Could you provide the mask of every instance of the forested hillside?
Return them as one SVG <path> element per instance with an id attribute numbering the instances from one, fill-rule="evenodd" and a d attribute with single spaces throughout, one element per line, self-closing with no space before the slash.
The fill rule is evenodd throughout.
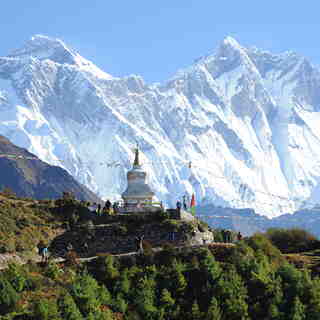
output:
<path id="1" fill-rule="evenodd" d="M 164 211 L 143 216 L 127 215 L 98 215 L 88 209 L 88 203 L 74 199 L 69 193 L 58 199 L 37 201 L 32 199 L 18 198 L 13 195 L 0 194 L 0 295 L 0 320 L 7 320 L 75 320 L 79 319 L 150 320 L 220 320 L 278 319 L 283 320 L 318 320 L 320 312 L 320 243 L 318 239 L 304 230 L 269 229 L 266 233 L 240 239 L 233 237 L 234 243 L 225 243 L 220 229 L 212 230 L 199 220 L 188 222 L 173 219 Z M 63 256 L 57 256 L 55 250 L 64 237 L 73 245 Z M 201 240 L 194 246 L 195 233 L 203 236 L 209 233 L 214 236 L 215 242 L 206 243 Z M 38 253 L 39 242 L 49 247 L 50 257 L 42 261 Z M 133 239 L 144 229 L 143 250 L 136 250 Z M 1 257 L 19 256 L 18 264 L 1 265 Z M 123 247 L 115 248 L 109 245 L 116 240 Z M 162 235 L 171 235 L 169 240 L 162 240 Z M 88 246 L 83 254 L 85 240 Z M 102 233 L 103 228 L 113 231 Z M 156 232 L 159 236 L 152 238 Z"/>
<path id="2" fill-rule="evenodd" d="M 235 247 L 224 248 L 211 245 L 199 249 L 191 248 L 180 251 L 168 246 L 158 253 L 148 251 L 141 255 L 115 258 L 111 255 L 102 255 L 97 259 L 85 264 L 79 263 L 71 253 L 64 263 L 56 263 L 52 261 L 44 265 L 32 263 L 22 266 L 12 265 L 0 274 L 0 319 L 122 319 L 188 319 L 192 320 L 245 319 L 307 319 L 318 320 L 320 312 L 320 281 L 317 272 L 312 272 L 302 265 L 300 270 L 288 262 L 278 249 L 264 236 L 258 235 L 237 243 Z"/>

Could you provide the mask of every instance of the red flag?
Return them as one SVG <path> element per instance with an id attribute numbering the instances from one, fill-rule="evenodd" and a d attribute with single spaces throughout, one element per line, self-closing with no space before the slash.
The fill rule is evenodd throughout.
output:
<path id="1" fill-rule="evenodd" d="M 192 196 L 190 206 L 191 212 L 194 216 L 195 214 L 195 204 L 196 206 L 195 200 L 195 196 L 193 193 Z"/>

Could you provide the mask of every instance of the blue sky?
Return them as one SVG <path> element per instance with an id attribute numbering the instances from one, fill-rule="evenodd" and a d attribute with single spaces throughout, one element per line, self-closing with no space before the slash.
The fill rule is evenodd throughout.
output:
<path id="1" fill-rule="evenodd" d="M 163 81 L 171 76 L 180 68 L 190 65 L 197 57 L 213 52 L 226 35 L 234 36 L 242 45 L 255 46 L 275 52 L 293 50 L 307 57 L 316 65 L 320 64 L 319 34 L 320 28 L 320 2 L 315 0 L 304 1 L 270 0 L 266 1 L 232 0 L 219 1 L 209 0 L 93 0 L 88 1 L 78 0 L 57 0 L 53 1 L 37 0 L 8 0 L 1 3 L 2 14 L 0 24 L 1 35 L 0 56 L 6 55 L 13 49 L 19 47 L 34 34 L 42 34 L 60 38 L 72 47 L 78 50 L 80 54 L 92 61 L 105 71 L 116 76 L 122 76 L 134 73 L 142 75 L 147 82 Z"/>

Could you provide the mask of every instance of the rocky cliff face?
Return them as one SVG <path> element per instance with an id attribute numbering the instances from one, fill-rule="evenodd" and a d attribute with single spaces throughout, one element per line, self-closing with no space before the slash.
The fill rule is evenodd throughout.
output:
<path id="1" fill-rule="evenodd" d="M 0 133 L 8 137 L 16 144 L 26 148 L 47 162 L 64 167 L 78 180 L 104 197 L 117 197 L 126 187 L 126 174 L 133 156 L 132 147 L 138 141 L 151 185 L 159 199 L 172 206 L 178 197 L 195 192 L 198 203 L 254 208 L 258 212 L 271 217 L 287 212 L 292 212 L 303 205 L 304 201 L 319 201 L 320 161 L 320 141 L 318 129 L 320 123 L 319 94 L 320 78 L 319 71 L 305 59 L 293 53 L 274 54 L 256 49 L 245 48 L 229 37 L 224 40 L 214 54 L 201 58 L 190 67 L 180 71 L 165 84 L 147 85 L 141 77 L 133 75 L 123 78 L 115 78 L 102 71 L 65 45 L 62 41 L 42 36 L 34 36 L 25 46 L 0 60 Z"/>
<path id="2" fill-rule="evenodd" d="M 59 167 L 49 165 L 45 163 L 26 150 L 13 145 L 10 141 L 2 136 L 0 136 L 0 154 L 5 156 L 0 156 L 0 168 L 1 174 L 0 185 L 0 189 L 9 188 L 19 197 L 31 197 L 37 199 L 56 199 L 62 196 L 62 191 L 72 191 L 78 199 L 89 201 L 99 201 L 99 198 L 92 192 L 84 186 L 79 183 L 65 170 Z"/>

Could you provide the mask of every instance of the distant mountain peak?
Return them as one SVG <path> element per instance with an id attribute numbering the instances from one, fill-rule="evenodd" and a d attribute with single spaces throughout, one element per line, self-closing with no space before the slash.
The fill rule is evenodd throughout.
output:
<path id="1" fill-rule="evenodd" d="M 235 48 L 241 48 L 241 46 L 238 42 L 237 40 L 230 36 L 226 36 L 222 42 L 222 45 L 227 46 L 231 46 Z"/>
<path id="2" fill-rule="evenodd" d="M 58 39 L 52 38 L 42 35 L 35 35 L 30 38 L 22 47 L 13 51 L 9 56 L 12 57 L 18 57 L 31 56 L 41 60 L 49 59 L 61 64 L 65 63 L 70 64 L 78 64 L 76 58 L 78 54 L 72 50 L 67 47 L 62 41 Z"/>
<path id="3" fill-rule="evenodd" d="M 74 50 L 69 47 L 61 40 L 57 38 L 54 38 L 39 34 L 33 36 L 20 48 L 13 51 L 8 57 L 20 58 L 31 57 L 35 58 L 39 60 L 45 60 L 47 59 L 59 64 L 65 64 L 72 65 L 76 66 L 85 71 L 87 71 L 96 76 L 103 79 L 111 79 L 112 76 L 104 72 L 97 67 L 90 61 L 84 58 L 80 55 Z"/>
<path id="4" fill-rule="evenodd" d="M 229 36 L 227 36 L 220 44 L 219 48 L 218 46 L 217 54 L 219 57 L 222 53 L 222 55 L 238 56 L 238 55 L 242 56 L 246 56 L 246 48 L 241 45 L 237 40 Z"/>

